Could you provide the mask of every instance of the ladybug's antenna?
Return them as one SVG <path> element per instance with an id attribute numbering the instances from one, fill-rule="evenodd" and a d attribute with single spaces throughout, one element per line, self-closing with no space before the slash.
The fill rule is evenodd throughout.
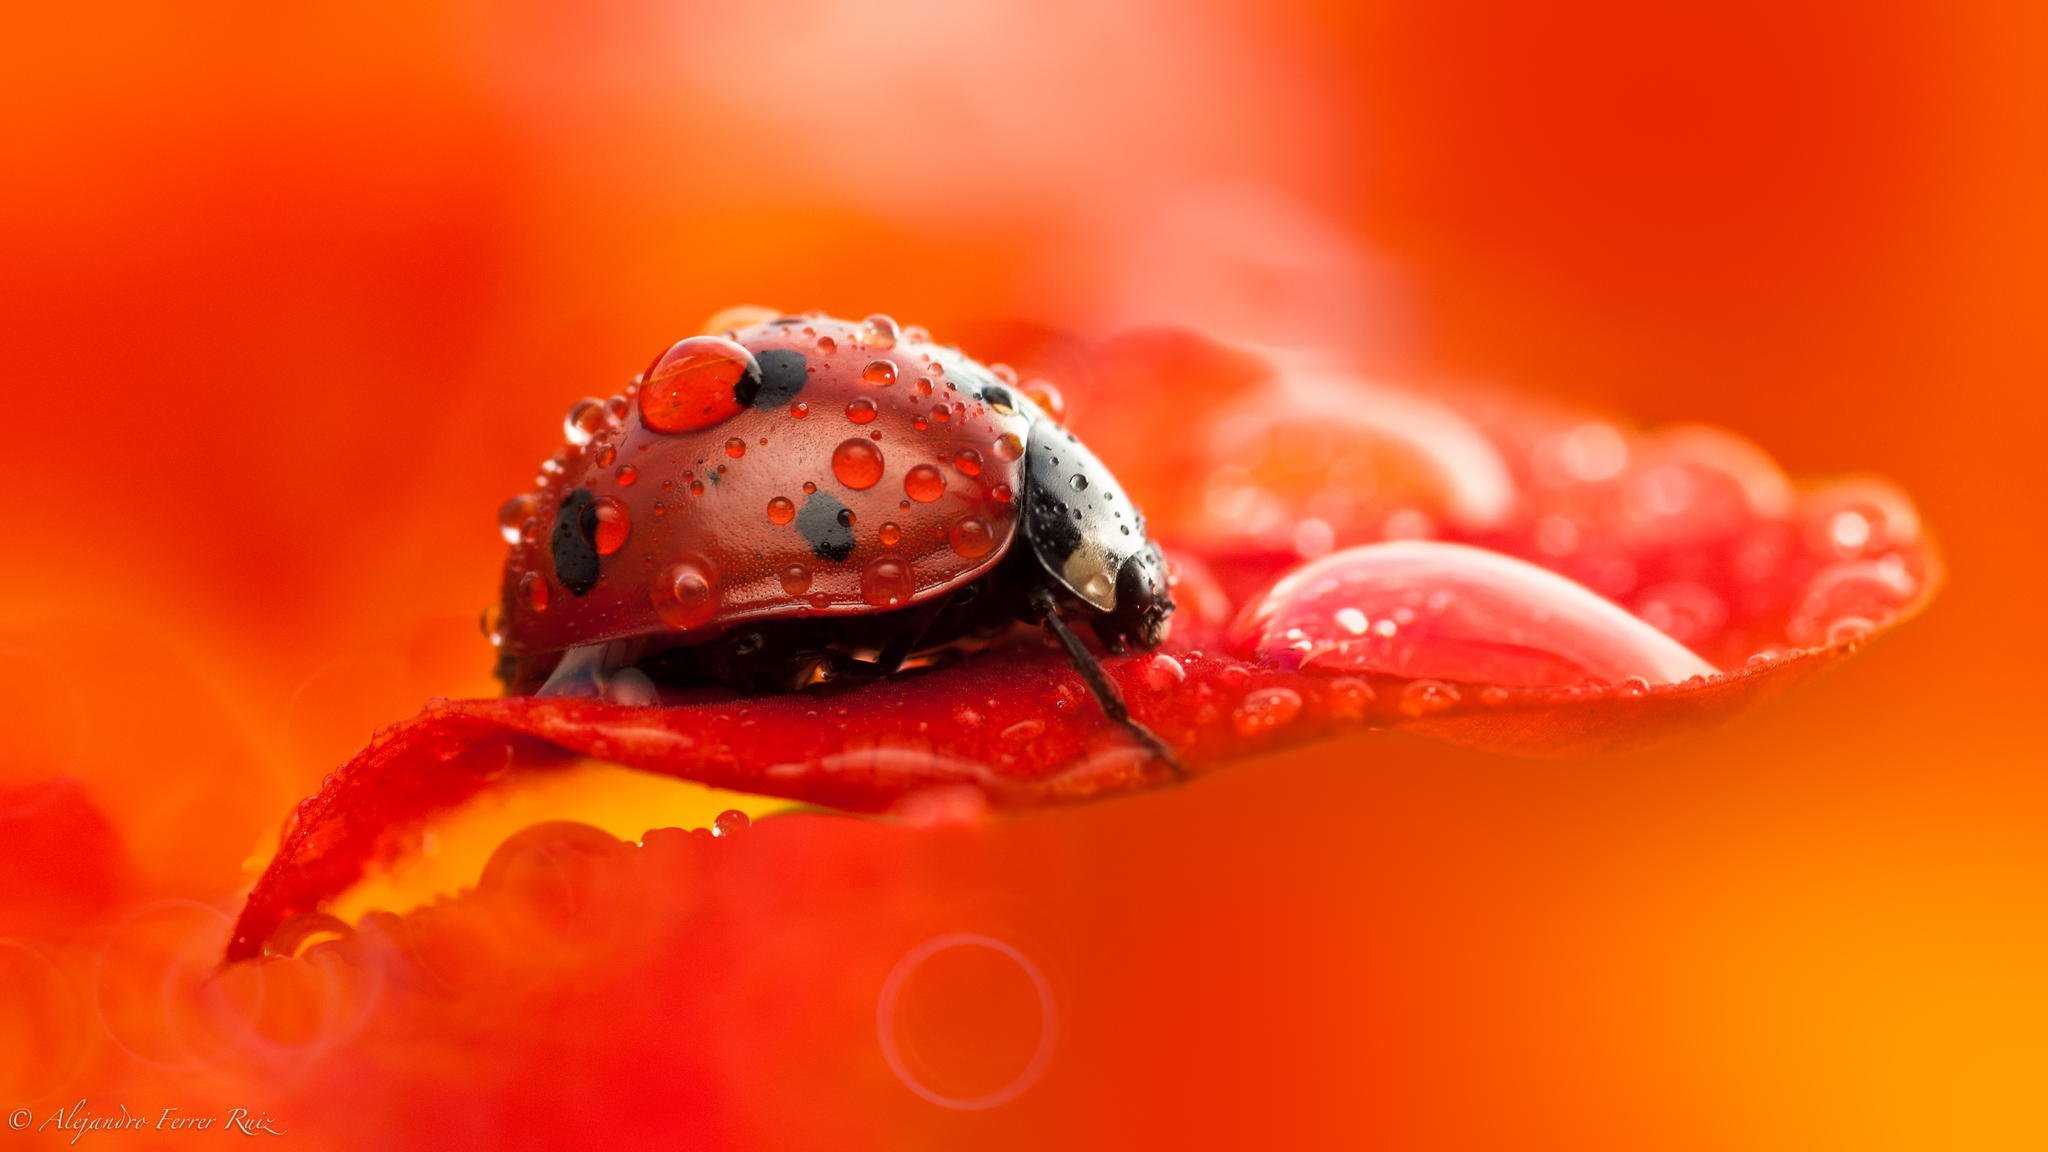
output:
<path id="1" fill-rule="evenodd" d="M 1089 688 L 1107 717 L 1127 730 L 1140 744 L 1170 767 L 1176 777 L 1186 779 L 1187 772 L 1172 749 L 1153 731 L 1131 717 L 1117 685 L 1111 680 L 1099 661 L 1059 615 L 1056 604 L 1049 590 L 1040 587 L 1031 597 L 1042 614 L 1045 624 L 1060 641 L 1075 668 Z"/>

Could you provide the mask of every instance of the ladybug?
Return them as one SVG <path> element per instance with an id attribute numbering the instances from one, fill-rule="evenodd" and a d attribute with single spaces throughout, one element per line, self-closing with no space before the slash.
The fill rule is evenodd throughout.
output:
<path id="1" fill-rule="evenodd" d="M 565 421 L 568 445 L 544 465 L 536 491 L 507 502 L 500 520 L 510 547 L 502 584 L 498 674 L 509 693 L 656 700 L 656 685 L 722 684 L 743 692 L 789 691 L 892 674 L 965 655 L 1020 623 L 1047 628 L 1062 646 L 1106 714 L 1178 773 L 1171 749 L 1129 716 L 1116 687 L 1068 621 L 1084 622 L 1109 652 L 1161 644 L 1174 606 L 1167 569 L 1141 515 L 1103 464 L 1000 367 L 990 368 L 878 314 L 861 321 L 755 313 L 746 324 L 676 342 L 621 395 L 578 402 Z"/>

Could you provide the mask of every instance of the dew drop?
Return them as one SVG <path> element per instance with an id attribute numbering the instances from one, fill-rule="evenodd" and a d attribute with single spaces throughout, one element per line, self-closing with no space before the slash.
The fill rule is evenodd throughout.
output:
<path id="1" fill-rule="evenodd" d="M 685 556 L 668 568 L 661 578 L 654 581 L 650 591 L 650 598 L 658 614 L 669 627 L 680 630 L 699 628 L 708 622 L 716 615 L 721 595 L 715 569 L 709 561 L 697 556 Z"/>
<path id="2" fill-rule="evenodd" d="M 796 508 L 793 502 L 786 497 L 778 496 L 769 501 L 767 505 L 767 517 L 770 522 L 779 525 L 789 524 L 796 516 Z"/>
<path id="3" fill-rule="evenodd" d="M 908 602 L 915 590 L 915 583 L 908 563 L 896 556 L 881 556 L 870 562 L 862 572 L 862 596 L 867 603 L 882 608 L 894 608 Z"/>
<path id="4" fill-rule="evenodd" d="M 1459 701 L 1459 693 L 1452 685 L 1434 680 L 1417 680 L 1406 685 L 1403 689 L 1399 706 L 1402 713 L 1410 717 L 1420 717 L 1442 712 L 1454 707 Z"/>
<path id="5" fill-rule="evenodd" d="M 1014 498 L 1014 493 L 1008 485 L 998 484 L 989 493 L 990 497 L 999 504 L 1008 505 Z"/>
<path id="6" fill-rule="evenodd" d="M 1339 677 L 1330 681 L 1327 688 L 1330 713 L 1337 718 L 1355 720 L 1363 718 L 1376 695 L 1371 686 L 1364 680 L 1352 677 Z"/>
<path id="7" fill-rule="evenodd" d="M 722 337 L 698 336 L 677 343 L 662 356 L 638 391 L 638 404 L 643 424 L 657 432 L 674 433 L 712 427 L 742 410 L 733 389 L 745 376 L 759 370 L 750 352 L 738 343 Z"/>
<path id="8" fill-rule="evenodd" d="M 947 488 L 946 481 L 937 468 L 928 464 L 919 464 L 910 469 L 904 479 L 905 494 L 918 503 L 931 503 L 943 498 Z"/>
<path id="9" fill-rule="evenodd" d="M 866 383 L 877 386 L 890 386 L 897 382 L 898 370 L 893 361 L 885 359 L 875 359 L 863 368 L 861 376 Z"/>
<path id="10" fill-rule="evenodd" d="M 1059 389 L 1049 382 L 1041 379 L 1034 379 L 1023 384 L 1021 388 L 1025 396 L 1046 412 L 1057 423 L 1063 423 L 1066 412 L 1065 400 Z"/>
<path id="11" fill-rule="evenodd" d="M 819 336 L 816 341 L 816 347 L 819 353 L 826 356 L 834 354 L 837 349 L 837 343 L 831 336 Z"/>
<path id="12" fill-rule="evenodd" d="M 744 440 L 738 437 L 731 437 L 725 443 L 724 448 L 727 455 L 731 458 L 737 459 L 744 457 L 746 450 L 746 445 Z"/>
<path id="13" fill-rule="evenodd" d="M 1303 704 L 1301 696 L 1292 689 L 1284 687 L 1272 687 L 1256 690 L 1245 697 L 1242 703 L 1233 713 L 1233 724 L 1241 735 L 1250 736 L 1281 727 L 1292 721 L 1301 711 Z"/>
<path id="14" fill-rule="evenodd" d="M 970 477 L 978 477 L 983 471 L 983 459 L 978 451 L 971 448 L 964 448 L 955 454 L 954 465 L 961 473 Z"/>
<path id="15" fill-rule="evenodd" d="M 810 569 L 801 564 L 793 564 L 784 568 L 779 575 L 781 586 L 788 595 L 799 596 L 808 591 L 813 579 Z"/>
<path id="16" fill-rule="evenodd" d="M 880 543 L 885 547 L 893 548 L 901 542 L 902 532 L 901 527 L 893 522 L 884 522 L 878 530 L 877 537 Z"/>
<path id="17" fill-rule="evenodd" d="M 805 494 L 814 494 L 817 490 L 817 485 L 813 482 L 807 481 L 802 484 L 801 489 Z"/>
<path id="18" fill-rule="evenodd" d="M 861 324 L 859 335 L 861 342 L 870 347 L 884 350 L 893 348 L 900 336 L 899 326 L 894 319 L 885 314 L 876 314 L 867 317 Z"/>
<path id="19" fill-rule="evenodd" d="M 549 601 L 549 588 L 547 583 L 538 572 L 529 571 L 520 578 L 518 588 L 523 599 L 531 610 L 537 613 L 543 613 L 547 610 Z"/>
<path id="20" fill-rule="evenodd" d="M 744 832 L 750 828 L 751 821 L 745 812 L 735 809 L 729 809 L 720 813 L 715 817 L 712 827 L 712 836 L 720 838 L 729 838 Z"/>
<path id="21" fill-rule="evenodd" d="M 803 401 L 796 401 L 791 403 L 788 410 L 791 418 L 802 420 L 808 415 L 809 409 L 808 404 Z"/>
<path id="22" fill-rule="evenodd" d="M 601 446 L 595 456 L 595 463 L 597 467 L 602 468 L 610 467 L 616 459 L 616 449 L 608 443 Z"/>
<path id="23" fill-rule="evenodd" d="M 913 389 L 918 396 L 927 397 L 931 395 L 933 390 L 932 382 L 929 378 L 919 377 L 914 382 Z"/>
<path id="24" fill-rule="evenodd" d="M 833 452 L 831 466 L 835 477 L 846 487 L 856 490 L 865 490 L 875 485 L 883 476 L 884 462 L 882 453 L 869 440 L 856 438 L 843 441 Z"/>
<path id="25" fill-rule="evenodd" d="M 615 474 L 617 483 L 622 487 L 630 487 L 635 484 L 638 478 L 638 470 L 632 465 L 620 465 Z"/>
<path id="26" fill-rule="evenodd" d="M 630 520 L 625 506 L 619 501 L 610 497 L 601 497 L 591 507 L 594 524 L 593 541 L 597 552 L 601 557 L 616 554 L 625 544 L 630 533 Z"/>
<path id="27" fill-rule="evenodd" d="M 978 518 L 968 517 L 956 521 L 949 530 L 948 536 L 951 549 L 963 559 L 974 560 L 987 555 L 994 548 L 994 535 L 988 523 Z"/>
<path id="28" fill-rule="evenodd" d="M 1646 678 L 1638 676 L 1624 679 L 1618 687 L 1619 694 L 1626 698 L 1639 698 L 1648 695 L 1650 684 Z"/>
<path id="29" fill-rule="evenodd" d="M 1069 478 L 1069 486 L 1077 492 L 1086 490 L 1089 486 L 1088 478 L 1084 474 L 1076 473 Z"/>
<path id="30" fill-rule="evenodd" d="M 523 494 L 511 498 L 501 505 L 499 523 L 502 538 L 509 544 L 517 544 L 521 539 L 523 526 L 537 512 L 537 503 L 531 495 Z"/>
<path id="31" fill-rule="evenodd" d="M 1145 669 L 1146 682 L 1153 690 L 1164 692 L 1183 682 L 1186 677 L 1186 669 L 1180 661 L 1170 654 L 1158 653 L 1149 660 Z"/>
<path id="32" fill-rule="evenodd" d="M 609 422 L 604 402 L 596 398 L 586 397 L 576 402 L 567 412 L 564 419 L 564 436 L 571 445 L 581 446 L 589 444 L 596 434 L 605 428 Z"/>
<path id="33" fill-rule="evenodd" d="M 1022 456 L 1024 449 L 1023 440 L 1014 432 L 1005 432 L 996 439 L 992 449 L 997 458 L 1004 461 L 1014 461 Z"/>
<path id="34" fill-rule="evenodd" d="M 872 422 L 878 414 L 877 407 L 873 400 L 865 397 L 859 397 L 848 403 L 845 410 L 848 419 L 855 424 L 866 424 Z"/>

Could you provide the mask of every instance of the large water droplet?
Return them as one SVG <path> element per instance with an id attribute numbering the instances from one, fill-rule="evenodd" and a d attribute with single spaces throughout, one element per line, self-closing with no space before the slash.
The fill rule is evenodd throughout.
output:
<path id="1" fill-rule="evenodd" d="M 502 538 L 509 544 L 516 544 L 521 540 L 523 525 L 537 513 L 537 503 L 531 495 L 523 494 L 508 499 L 500 508 L 499 521 Z"/>
<path id="2" fill-rule="evenodd" d="M 862 572 L 862 596 L 869 604 L 883 608 L 894 608 L 907 603 L 915 591 L 915 581 L 908 563 L 896 556 L 882 556 L 870 562 Z"/>
<path id="3" fill-rule="evenodd" d="M 1343 550 L 1295 569 L 1243 612 L 1229 630 L 1232 653 L 1270 665 L 1326 674 L 1382 673 L 1407 678 L 1532 687 L 1560 687 L 1615 683 L 1636 675 L 1661 685 L 1716 671 L 1683 645 L 1575 582 L 1531 564 L 1479 548 L 1411 540 Z"/>
<path id="4" fill-rule="evenodd" d="M 604 403 L 601 399 L 586 397 L 576 402 L 568 411 L 564 419 L 564 434 L 569 443 L 579 446 L 588 444 L 596 434 L 608 426 L 608 418 Z"/>
<path id="5" fill-rule="evenodd" d="M 1013 461 L 1019 459 L 1023 453 L 1024 447 L 1022 439 L 1016 433 L 1006 432 L 998 436 L 992 448 L 996 458 L 1005 461 Z"/>
<path id="6" fill-rule="evenodd" d="M 796 516 L 796 505 L 786 497 L 776 496 L 767 503 L 767 518 L 773 523 L 779 525 L 789 524 Z"/>
<path id="7" fill-rule="evenodd" d="M 873 400 L 865 397 L 858 397 L 847 404 L 846 411 L 847 419 L 856 424 L 866 424 L 872 422 L 878 414 L 877 406 Z"/>
<path id="8" fill-rule="evenodd" d="M 625 544 L 630 533 L 630 518 L 625 506 L 615 498 L 601 497 L 590 507 L 594 522 L 593 541 L 595 549 L 601 557 L 616 554 Z"/>
<path id="9" fill-rule="evenodd" d="M 859 438 L 845 440 L 834 450 L 831 465 L 835 477 L 846 487 L 856 490 L 867 490 L 881 479 L 884 469 L 884 459 L 881 451 L 868 440 Z"/>
<path id="10" fill-rule="evenodd" d="M 1291 688 L 1275 686 L 1256 690 L 1248 694 L 1233 714 L 1233 723 L 1239 734 L 1250 736 L 1286 725 L 1300 713 L 1303 703 L 1301 696 Z"/>
<path id="11" fill-rule="evenodd" d="M 715 566 L 701 556 L 690 555 L 680 558 L 652 583 L 649 596 L 658 614 L 669 627 L 680 630 L 696 629 L 706 624 L 716 615 L 722 595 Z"/>
<path id="12" fill-rule="evenodd" d="M 867 364 L 862 371 L 862 381 L 875 386 L 889 386 L 896 383 L 898 376 L 898 370 L 895 362 L 885 359 L 876 359 Z"/>
<path id="13" fill-rule="evenodd" d="M 899 326 L 894 319 L 884 314 L 875 314 L 867 317 L 860 326 L 859 335 L 861 342 L 869 347 L 886 350 L 894 347 L 900 336 Z"/>
<path id="14" fill-rule="evenodd" d="M 919 503 L 933 503 L 945 495 L 947 485 L 945 479 L 938 469 L 928 464 L 918 464 L 907 472 L 904 479 L 905 494 Z"/>
<path id="15" fill-rule="evenodd" d="M 955 522 L 949 529 L 948 538 L 952 550 L 963 559 L 974 560 L 987 555 L 994 547 L 994 533 L 987 522 L 976 517 L 965 517 Z"/>
<path id="16" fill-rule="evenodd" d="M 530 571 L 523 574 L 518 583 L 518 589 L 522 598 L 531 610 L 541 614 L 547 610 L 549 602 L 549 587 L 546 581 L 539 573 Z"/>
<path id="17" fill-rule="evenodd" d="M 759 372 L 752 356 L 744 346 L 723 337 L 701 336 L 683 340 L 669 349 L 652 368 L 638 391 L 638 404 L 643 424 L 657 432 L 674 433 L 712 427 L 742 410 L 733 389 L 747 374 Z"/>

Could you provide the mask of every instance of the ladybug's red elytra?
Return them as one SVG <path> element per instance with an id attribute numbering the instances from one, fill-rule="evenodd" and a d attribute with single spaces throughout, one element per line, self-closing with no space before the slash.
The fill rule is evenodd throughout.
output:
<path id="1" fill-rule="evenodd" d="M 1172 751 L 1128 715 L 1114 685 L 1066 620 L 1084 620 L 1109 651 L 1159 646 L 1174 608 L 1165 564 L 1140 515 L 1103 464 L 1001 368 L 989 368 L 881 315 L 862 321 L 758 313 L 672 345 L 624 394 L 578 402 L 565 422 L 569 444 L 545 465 L 536 492 L 509 500 L 500 519 L 511 546 L 502 587 L 499 675 L 512 694 L 596 694 L 653 699 L 652 685 L 724 684 L 745 692 L 797 690 L 832 681 L 887 675 L 975 647 L 1020 621 L 1045 626 L 1061 643 L 1107 714 L 1178 771 Z"/>

